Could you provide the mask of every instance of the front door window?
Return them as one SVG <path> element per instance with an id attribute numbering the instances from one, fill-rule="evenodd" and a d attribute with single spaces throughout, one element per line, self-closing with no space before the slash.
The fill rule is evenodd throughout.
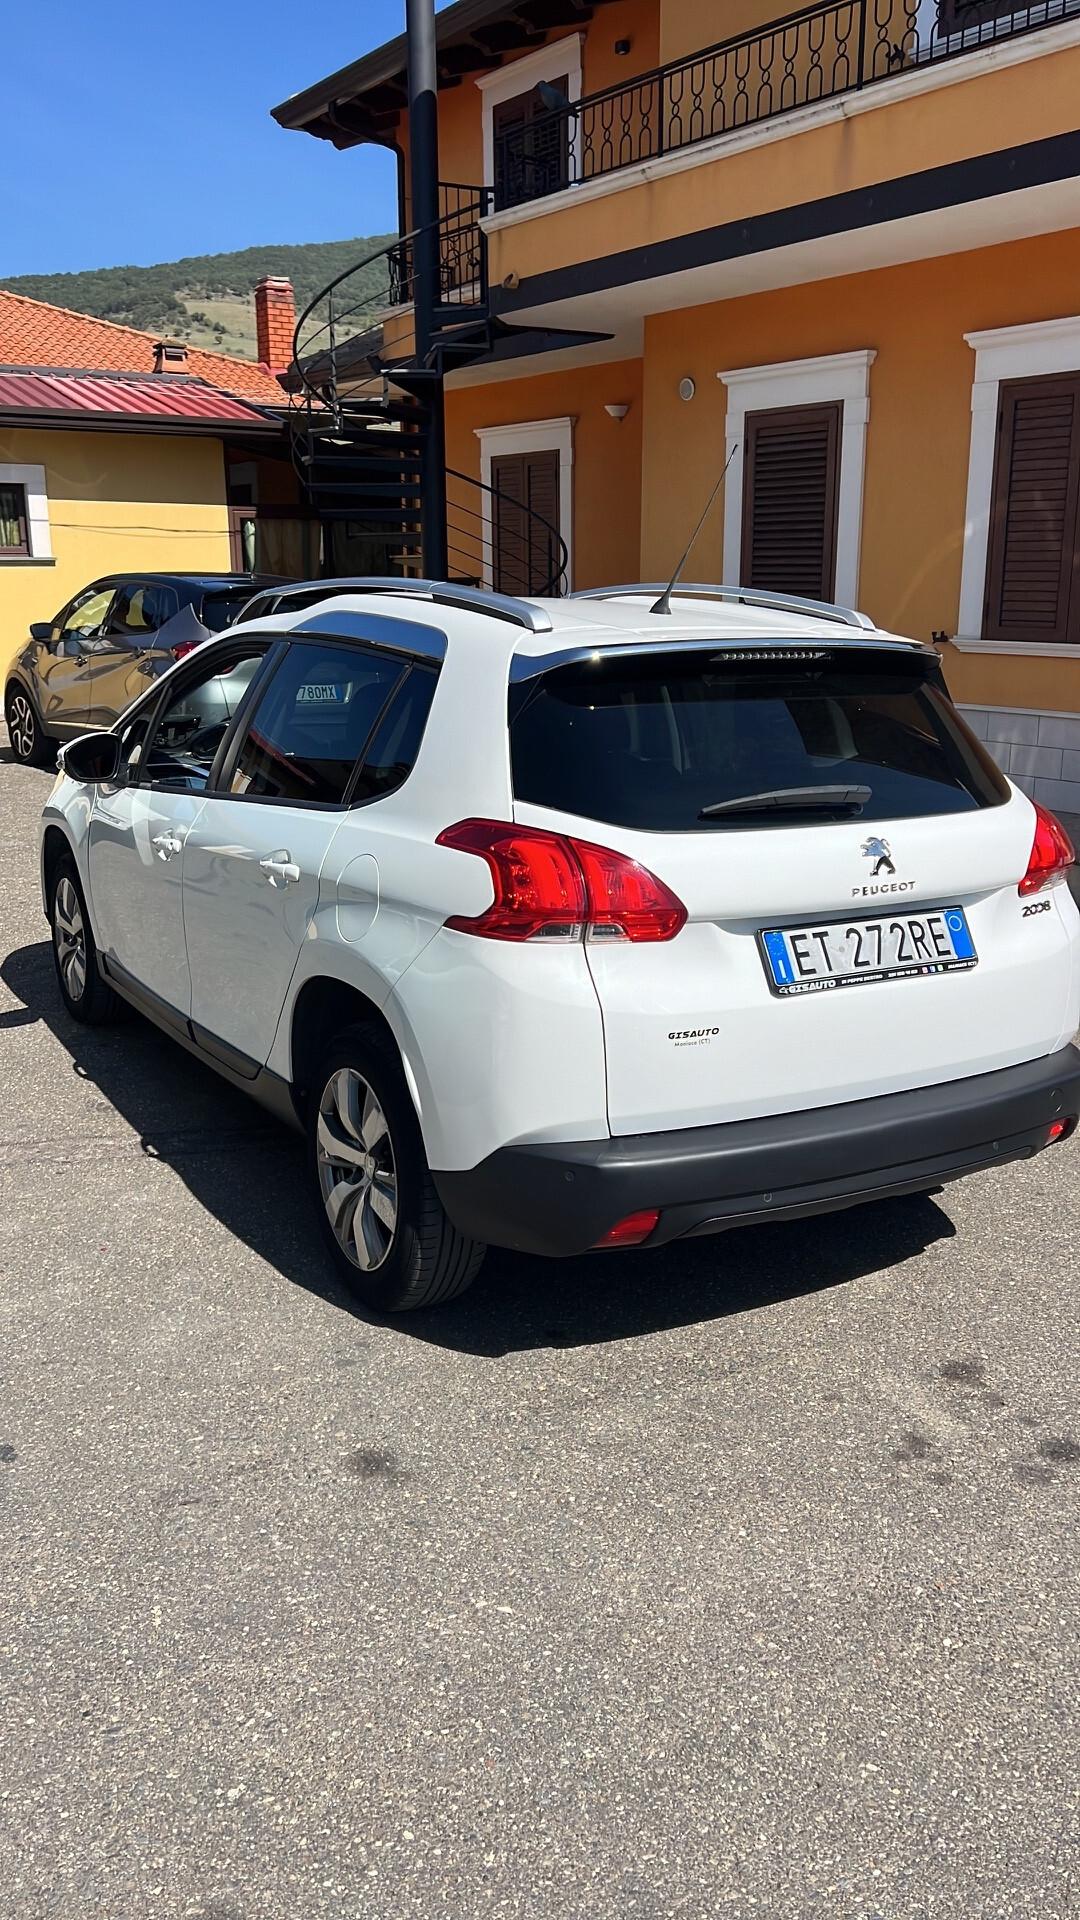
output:
<path id="1" fill-rule="evenodd" d="M 219 653 L 212 667 L 194 680 L 186 680 L 171 694 L 157 719 L 153 735 L 144 751 L 140 777 L 154 787 L 184 792 L 201 792 L 206 788 L 217 753 L 250 683 L 264 655 L 265 647 L 257 647 L 224 661 Z"/>

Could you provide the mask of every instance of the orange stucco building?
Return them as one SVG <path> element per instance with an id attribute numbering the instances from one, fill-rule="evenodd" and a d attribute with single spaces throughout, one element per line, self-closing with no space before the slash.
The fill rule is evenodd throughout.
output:
<path id="1" fill-rule="evenodd" d="M 779 587 L 860 605 L 880 623 L 940 644 L 952 691 L 1010 773 L 1049 805 L 1080 813 L 1080 0 L 836 0 L 777 20 L 764 0 L 704 8 L 698 0 L 597 0 L 573 9 L 557 0 L 460 0 L 440 14 L 440 176 L 491 190 L 483 228 L 494 310 L 519 343 L 447 377 L 447 465 L 484 480 L 499 457 L 558 460 L 557 510 L 573 587 L 665 576 L 726 461 L 726 485 L 694 558 L 693 577 Z M 348 144 L 373 139 L 407 154 L 401 42 L 376 50 L 275 110 L 282 123 Z"/>

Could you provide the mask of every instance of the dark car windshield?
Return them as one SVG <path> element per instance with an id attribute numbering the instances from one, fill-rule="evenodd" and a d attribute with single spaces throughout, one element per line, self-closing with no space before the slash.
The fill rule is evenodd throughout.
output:
<path id="1" fill-rule="evenodd" d="M 670 650 L 628 658 L 626 654 L 597 655 L 512 687 L 509 716 L 514 793 L 518 799 L 597 821 L 652 831 L 729 832 L 836 818 L 929 816 L 969 811 L 1007 800 L 1010 788 L 984 749 L 963 724 L 937 680 L 937 663 L 923 655 L 887 655 L 879 648 L 824 648 L 809 660 L 794 663 L 780 646 L 751 663 L 703 650 Z"/>

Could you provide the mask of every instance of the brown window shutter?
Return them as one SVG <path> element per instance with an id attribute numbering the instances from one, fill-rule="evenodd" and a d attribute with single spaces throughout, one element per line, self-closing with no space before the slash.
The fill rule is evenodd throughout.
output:
<path id="1" fill-rule="evenodd" d="M 493 558 L 493 581 L 497 590 L 512 593 L 541 593 L 548 590 L 558 569 L 559 532 L 559 453 L 553 449 L 521 455 L 506 455 L 492 460 L 491 483 L 496 493 L 492 504 Z"/>
<path id="2" fill-rule="evenodd" d="M 1030 641 L 1063 645 L 1080 639 L 1080 373 L 1002 383 L 988 549 L 984 636 L 987 640 Z"/>
<path id="3" fill-rule="evenodd" d="M 745 585 L 830 601 L 834 592 L 842 402 L 828 405 L 769 410 L 747 414 L 745 421 L 743 519 L 741 582 Z"/>

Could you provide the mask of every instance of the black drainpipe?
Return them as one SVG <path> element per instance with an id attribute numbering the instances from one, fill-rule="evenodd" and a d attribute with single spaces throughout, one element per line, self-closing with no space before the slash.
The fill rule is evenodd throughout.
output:
<path id="1" fill-rule="evenodd" d="M 438 125 L 436 39 L 434 0 L 406 0 L 412 225 L 417 232 L 414 267 L 414 316 L 417 356 L 426 365 L 435 339 L 440 270 Z M 445 580 L 448 570 L 445 483 L 445 420 L 442 376 L 433 371 L 426 387 L 428 423 L 423 471 L 422 518 L 423 565 L 426 577 Z"/>

